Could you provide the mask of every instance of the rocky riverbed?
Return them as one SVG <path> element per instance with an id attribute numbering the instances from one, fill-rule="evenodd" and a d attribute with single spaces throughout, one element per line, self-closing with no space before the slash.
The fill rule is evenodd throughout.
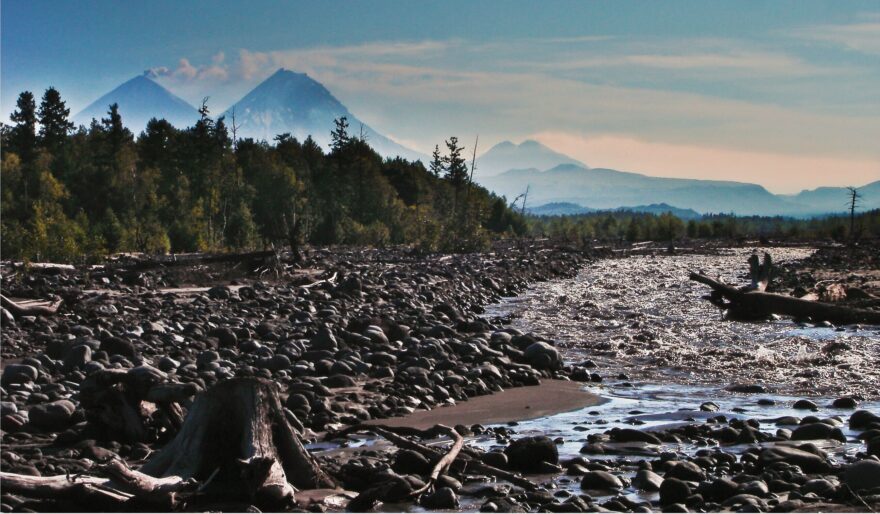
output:
<path id="1" fill-rule="evenodd" d="M 4 272 L 3 294 L 41 299 L 57 293 L 66 300 L 56 317 L 3 317 L 2 471 L 34 476 L 101 474 L 100 464 L 117 458 L 136 468 L 175 435 L 174 411 L 155 398 L 158 389 L 187 397 L 179 403 L 184 410 L 200 392 L 233 377 L 258 377 L 278 384 L 287 420 L 341 487 L 335 491 L 298 491 L 294 510 L 364 509 L 519 511 L 778 510 L 816 509 L 827 503 L 855 511 L 877 503 L 880 474 L 876 382 L 871 382 L 877 339 L 869 329 L 799 326 L 789 322 L 737 325 L 718 321 L 718 314 L 681 275 L 696 265 L 740 281 L 744 251 L 597 260 L 602 254 L 534 244 L 509 244 L 483 255 L 418 257 L 402 251 L 312 250 L 292 269 L 260 278 L 230 268 L 133 272 L 109 269 L 57 274 Z M 467 438 L 463 453 L 423 495 L 409 496 L 429 481 L 433 452 L 445 448 L 442 439 L 400 449 L 374 436 L 333 436 L 345 426 L 393 417 L 403 426 L 410 413 L 465 401 L 495 392 L 547 383 L 552 378 L 579 382 L 606 402 L 525 422 L 458 424 L 454 429 Z M 71 510 L 66 498 L 41 498 L 2 488 L 2 510 Z M 826 346 L 843 338 L 852 357 L 841 361 L 840 351 L 820 352 L 824 360 L 787 364 L 795 344 Z M 247 502 L 230 506 L 178 503 L 177 509 L 253 510 Z M 112 415 L 117 407 L 129 409 L 134 398 L 136 431 Z M 809 255 L 809 250 L 773 250 L 778 262 L 793 262 Z M 115 396 L 105 386 L 109 377 L 118 382 Z M 527 480 L 503 478 L 505 473 L 523 473 Z M 761 348 L 778 356 L 754 358 Z M 820 375 L 797 377 L 815 366 Z M 839 385 L 826 384 L 830 372 Z M 537 393 L 526 404 L 543 401 Z"/>
<path id="2" fill-rule="evenodd" d="M 512 326 L 554 339 L 572 361 L 622 374 L 634 380 L 685 385 L 708 385 L 746 390 L 764 390 L 780 394 L 825 395 L 849 395 L 864 399 L 880 399 L 880 330 L 876 327 L 833 327 L 826 323 L 796 322 L 786 318 L 770 322 L 722 322 L 720 310 L 701 298 L 709 292 L 707 287 L 687 279 L 691 270 L 722 277 L 729 284 L 748 285 L 747 259 L 752 248 L 720 249 L 709 254 L 670 255 L 665 252 L 604 261 L 601 266 L 584 267 L 575 279 L 546 282 L 530 289 L 526 294 L 490 307 L 488 315 L 513 321 Z M 786 271 L 813 254 L 812 248 L 761 248 L 771 253 L 786 280 L 774 290 L 790 294 L 795 287 L 814 286 L 816 281 L 792 279 Z"/>

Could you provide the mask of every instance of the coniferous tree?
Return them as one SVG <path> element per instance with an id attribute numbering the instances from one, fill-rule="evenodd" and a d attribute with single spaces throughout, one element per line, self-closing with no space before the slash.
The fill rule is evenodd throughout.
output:
<path id="1" fill-rule="evenodd" d="M 443 174 L 444 170 L 444 163 L 443 158 L 440 153 L 439 145 L 435 145 L 435 148 L 432 154 L 432 158 L 431 162 L 429 166 L 429 170 L 435 177 L 439 177 Z"/>
<path id="2" fill-rule="evenodd" d="M 348 134 L 348 125 L 347 117 L 343 116 L 334 120 L 335 128 L 331 132 L 331 149 L 334 151 L 338 151 L 345 147 L 350 141 L 350 137 Z"/>
<path id="3" fill-rule="evenodd" d="M 38 113 L 40 126 L 39 134 L 41 146 L 54 154 L 59 150 L 66 140 L 66 138 L 74 126 L 68 119 L 70 112 L 57 89 L 50 87 L 44 93 Z"/>
<path id="4" fill-rule="evenodd" d="M 36 131 L 37 117 L 35 99 L 33 94 L 29 91 L 25 91 L 20 94 L 16 104 L 17 108 L 10 116 L 10 120 L 16 124 L 10 130 L 9 138 L 10 150 L 16 153 L 26 163 L 30 163 L 33 159 L 36 146 Z"/>
<path id="5" fill-rule="evenodd" d="M 118 153 L 122 148 L 123 144 L 130 141 L 133 137 L 131 133 L 123 124 L 121 115 L 119 111 L 117 102 L 109 105 L 108 113 L 108 118 L 102 118 L 101 122 L 107 135 L 110 150 L 112 154 Z"/>
<path id="6" fill-rule="evenodd" d="M 449 153 L 444 159 L 445 165 L 446 177 L 455 189 L 459 190 L 464 186 L 467 181 L 468 173 L 467 167 L 465 159 L 462 155 L 464 148 L 459 146 L 457 137 L 453 136 L 445 142 Z"/>

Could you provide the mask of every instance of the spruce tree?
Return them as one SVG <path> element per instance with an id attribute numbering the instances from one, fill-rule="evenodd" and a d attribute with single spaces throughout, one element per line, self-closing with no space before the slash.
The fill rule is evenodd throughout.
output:
<path id="1" fill-rule="evenodd" d="M 462 154 L 464 148 L 458 146 L 458 141 L 457 137 L 453 136 L 445 142 L 449 153 L 444 160 L 446 167 L 446 177 L 457 191 L 461 189 L 467 181 L 468 175 L 466 162 Z"/>
<path id="2" fill-rule="evenodd" d="M 108 114 L 108 118 L 102 118 L 101 122 L 108 137 L 111 153 L 114 155 L 119 152 L 122 147 L 123 143 L 130 141 L 133 138 L 131 132 L 123 126 L 122 118 L 119 112 L 117 103 L 114 103 L 109 106 Z"/>
<path id="3" fill-rule="evenodd" d="M 68 118 L 70 112 L 57 89 L 50 87 L 44 93 L 38 113 L 40 126 L 39 132 L 41 145 L 54 154 L 64 143 L 74 124 Z"/>
<path id="4" fill-rule="evenodd" d="M 16 124 L 12 129 L 9 137 L 10 145 L 10 150 L 19 155 L 23 162 L 28 163 L 32 161 L 34 155 L 36 144 L 36 128 L 37 120 L 35 99 L 33 94 L 29 91 L 24 91 L 19 96 L 17 103 L 17 110 L 10 115 L 10 120 Z"/>
<path id="5" fill-rule="evenodd" d="M 435 145 L 435 148 L 432 154 L 432 160 L 429 166 L 429 170 L 435 177 L 439 177 L 443 173 L 444 169 L 444 165 L 443 158 L 440 153 L 439 149 L 439 145 Z"/>
<path id="6" fill-rule="evenodd" d="M 348 118 L 344 116 L 334 120 L 335 126 L 334 130 L 331 133 L 331 148 L 333 151 L 337 151 L 346 146 L 350 140 L 347 130 L 349 126 L 347 119 Z"/>

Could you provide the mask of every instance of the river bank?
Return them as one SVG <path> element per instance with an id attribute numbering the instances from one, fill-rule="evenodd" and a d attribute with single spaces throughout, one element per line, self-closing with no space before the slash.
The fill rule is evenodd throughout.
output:
<path id="1" fill-rule="evenodd" d="M 558 511 L 724 509 L 797 510 L 826 501 L 857 510 L 857 497 L 875 501 L 869 492 L 854 497 L 851 467 L 877 450 L 857 438 L 879 428 L 869 369 L 872 337 L 867 329 L 796 325 L 790 322 L 738 325 L 719 321 L 718 312 L 699 297 L 704 293 L 678 277 L 700 263 L 703 270 L 728 269 L 730 282 L 740 281 L 744 251 L 723 249 L 667 255 L 661 250 L 621 259 L 595 260 L 609 251 L 585 253 L 544 245 L 509 245 L 481 255 L 418 257 L 394 251 L 313 251 L 288 275 L 260 281 L 225 270 L 198 269 L 198 281 L 178 271 L 4 276 L 4 290 L 42 298 L 51 290 L 78 296 L 54 317 L 21 319 L 4 326 L 2 471 L 37 475 L 100 473 L 100 463 L 116 457 L 137 468 L 174 435 L 160 414 L 138 414 L 144 440 L 135 440 L 114 426 L 88 388 L 95 376 L 120 373 L 162 384 L 192 384 L 192 395 L 233 377 L 261 377 L 279 385 L 289 422 L 341 488 L 330 492 L 297 493 L 298 509 L 339 510 L 356 497 L 368 508 L 367 495 L 383 509 L 404 510 Z M 400 490 L 373 498 L 376 487 L 390 483 L 412 492 L 425 483 L 430 460 L 411 450 L 380 443 L 376 436 L 338 437 L 333 434 L 349 425 L 384 421 L 390 426 L 425 428 L 440 420 L 465 436 L 467 459 L 454 462 L 428 494 L 402 501 Z M 853 356 L 847 361 L 786 364 L 783 358 L 794 344 L 814 345 L 817 329 L 832 342 L 845 336 Z M 836 377 L 850 389 L 830 387 L 814 377 L 813 410 L 792 409 L 807 383 L 795 375 L 818 364 L 820 372 L 853 372 Z M 71 508 L 62 498 L 35 498 L 4 490 L 3 510 Z M 469 469 L 474 459 L 505 473 L 524 473 L 528 480 L 511 482 Z M 801 262 L 810 250 L 774 249 L 780 264 Z M 758 346 L 779 355 L 758 368 L 749 357 Z M 850 400 L 830 407 L 838 391 Z M 424 441 L 441 450 L 443 441 Z"/>

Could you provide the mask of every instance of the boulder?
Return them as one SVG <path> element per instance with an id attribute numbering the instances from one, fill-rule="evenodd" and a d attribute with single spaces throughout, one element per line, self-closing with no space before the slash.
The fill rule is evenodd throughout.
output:
<path id="1" fill-rule="evenodd" d="M 512 442 L 505 450 L 511 468 L 525 472 L 539 472 L 543 469 L 542 462 L 546 462 L 554 465 L 558 465 L 559 459 L 558 450 L 554 442 L 549 438 L 545 436 L 533 436 L 519 439 Z"/>
<path id="2" fill-rule="evenodd" d="M 818 455 L 796 448 L 785 446 L 776 446 L 765 448 L 759 455 L 759 462 L 764 466 L 780 462 L 798 466 L 804 471 L 808 473 L 820 473 L 829 471 L 831 468 L 826 459 Z"/>
<path id="3" fill-rule="evenodd" d="M 609 490 L 622 489 L 624 486 L 623 482 L 616 476 L 606 471 L 589 471 L 581 478 L 581 488 L 588 490 L 600 490 L 604 491 Z"/>
<path id="4" fill-rule="evenodd" d="M 668 505 L 680 503 L 684 503 L 691 494 L 691 486 L 686 482 L 676 478 L 666 478 L 662 483 L 659 491 L 660 501 L 661 505 Z"/>
<path id="5" fill-rule="evenodd" d="M 551 371 L 559 369 L 562 363 L 559 353 L 554 347 L 545 342 L 540 341 L 531 344 L 524 351 L 524 357 L 529 363 L 533 367 L 537 369 L 551 370 Z"/>
<path id="6" fill-rule="evenodd" d="M 31 425 L 39 429 L 51 431 L 60 431 L 69 427 L 72 421 L 75 410 L 75 406 L 70 400 L 60 400 L 34 406 L 29 409 L 29 421 Z"/>
<path id="7" fill-rule="evenodd" d="M 874 489 L 880 486 L 880 461 L 870 460 L 860 460 L 846 467 L 841 477 L 844 484 L 854 491 Z"/>
<path id="8" fill-rule="evenodd" d="M 9 364 L 2 370 L 2 378 L 0 381 L 4 386 L 12 384 L 19 384 L 32 383 L 38 378 L 39 373 L 36 367 L 24 364 Z"/>

